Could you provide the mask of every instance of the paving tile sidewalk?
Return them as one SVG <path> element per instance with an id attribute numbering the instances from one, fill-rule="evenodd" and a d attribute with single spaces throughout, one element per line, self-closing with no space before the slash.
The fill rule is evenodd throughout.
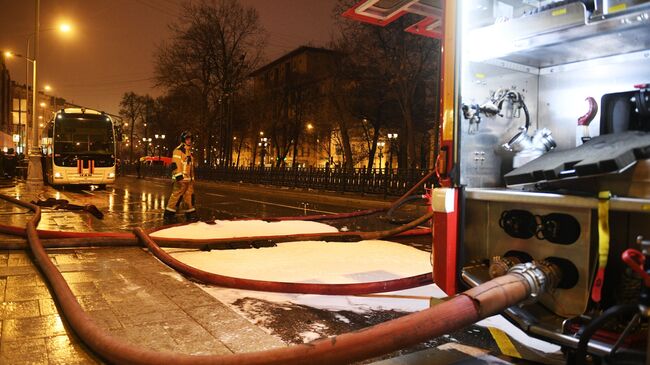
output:
<path id="1" fill-rule="evenodd" d="M 189 354 L 226 354 L 261 350 L 285 346 L 282 342 L 251 323 L 140 248 L 106 248 L 102 249 L 72 249 L 49 251 L 51 257 L 62 272 L 82 306 L 98 325 L 117 337 L 135 344 L 158 351 L 171 351 Z M 61 317 L 42 276 L 32 262 L 27 252 L 15 251 L 0 251 L 0 364 L 84 364 L 101 362 L 77 338 Z"/>

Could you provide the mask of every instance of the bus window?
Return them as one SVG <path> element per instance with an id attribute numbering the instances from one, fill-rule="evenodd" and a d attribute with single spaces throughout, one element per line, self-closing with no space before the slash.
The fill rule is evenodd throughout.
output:
<path id="1" fill-rule="evenodd" d="M 113 148 L 114 144 L 112 123 L 110 121 L 73 119 L 62 119 L 56 121 L 55 134 L 54 150 L 56 154 L 68 154 L 101 155 L 106 154 L 111 155 L 114 153 Z"/>

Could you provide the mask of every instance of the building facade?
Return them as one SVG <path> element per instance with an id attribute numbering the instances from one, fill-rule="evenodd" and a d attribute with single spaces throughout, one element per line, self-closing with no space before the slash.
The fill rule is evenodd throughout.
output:
<path id="1" fill-rule="evenodd" d="M 11 81 L 8 69 L 7 69 L 3 58 L 0 57 L 0 150 L 4 150 L 9 148 L 13 148 L 13 131 L 11 109 Z"/>
<path id="2" fill-rule="evenodd" d="M 321 48 L 302 46 L 263 66 L 251 74 L 253 93 L 258 115 L 255 138 L 248 143 L 249 148 L 243 153 L 242 164 L 272 166 L 323 167 L 328 163 L 332 148 L 330 141 L 332 136 L 329 90 L 333 80 L 332 76 L 340 54 L 332 50 Z"/>

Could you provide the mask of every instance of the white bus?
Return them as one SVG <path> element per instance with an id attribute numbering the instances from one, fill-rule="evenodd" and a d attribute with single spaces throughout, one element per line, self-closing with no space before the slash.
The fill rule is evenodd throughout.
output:
<path id="1" fill-rule="evenodd" d="M 67 108 L 58 111 L 45 127 L 42 150 L 44 155 L 44 168 L 47 182 L 53 186 L 68 185 L 97 185 L 101 187 L 114 183 L 116 175 L 116 142 L 114 125 L 110 116 L 102 112 L 81 108 Z"/>

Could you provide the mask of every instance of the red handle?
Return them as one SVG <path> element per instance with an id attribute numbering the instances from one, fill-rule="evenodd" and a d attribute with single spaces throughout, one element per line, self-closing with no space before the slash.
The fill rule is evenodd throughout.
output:
<path id="1" fill-rule="evenodd" d="M 599 303 L 601 300 L 601 295 L 602 289 L 604 282 L 604 275 L 605 271 L 604 268 L 599 268 L 596 274 L 593 285 L 592 290 L 591 297 L 594 302 Z"/>
<path id="2" fill-rule="evenodd" d="M 635 272 L 640 275 L 643 280 L 646 286 L 650 287 L 650 275 L 646 272 L 644 268 L 645 262 L 645 257 L 642 253 L 637 250 L 633 249 L 629 249 L 624 251 L 622 255 L 622 260 Z"/>

